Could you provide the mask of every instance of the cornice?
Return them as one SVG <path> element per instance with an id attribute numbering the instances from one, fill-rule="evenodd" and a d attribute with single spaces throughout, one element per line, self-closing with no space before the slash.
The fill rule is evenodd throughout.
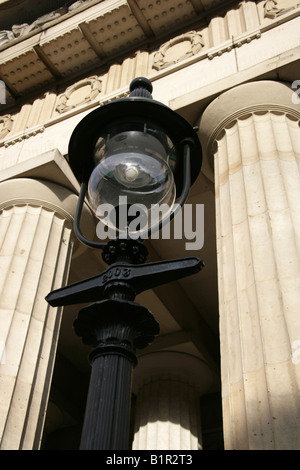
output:
<path id="1" fill-rule="evenodd" d="M 198 14 L 189 2 L 185 3 L 178 0 L 170 6 L 166 0 L 156 2 L 116 0 L 105 0 L 101 2 L 87 2 L 88 8 L 80 9 L 53 21 L 49 22 L 12 42 L 2 45 L 0 68 L 0 79 L 4 80 L 12 98 L 18 98 L 32 91 L 83 70 L 99 65 L 112 56 L 119 55 L 130 48 L 134 49 L 136 45 L 147 41 L 149 37 L 159 37 L 164 29 L 172 28 L 179 22 L 183 23 L 191 18 L 195 20 Z M 26 72 L 30 63 L 30 73 Z"/>
<path id="2" fill-rule="evenodd" d="M 180 36 L 190 33 L 198 21 L 198 27 L 194 32 L 194 37 L 204 35 L 195 45 L 191 37 L 192 50 L 171 62 L 158 60 L 153 63 L 153 69 L 158 72 L 175 64 L 177 66 L 188 57 L 191 61 L 205 57 L 212 59 L 261 37 L 262 33 L 299 15 L 300 8 L 296 6 L 287 12 L 283 12 L 271 19 L 267 18 L 263 22 L 263 13 L 254 2 L 221 2 L 222 8 L 218 2 L 212 9 L 209 2 L 202 9 L 200 1 L 184 2 L 177 0 L 170 5 L 167 0 L 161 0 L 154 2 L 126 0 L 105 0 L 100 2 L 90 0 L 84 6 L 31 32 L 2 47 L 0 63 L 0 79 L 5 82 L 7 90 L 7 107 L 24 99 L 58 84 L 68 81 L 73 83 L 88 75 L 97 74 L 99 70 L 122 57 L 143 48 L 150 50 L 156 43 L 156 53 L 161 55 L 171 46 L 170 41 L 176 42 Z M 226 12 L 226 4 L 229 12 L 237 14 L 235 21 L 240 22 L 240 26 L 231 30 L 229 18 Z M 209 18 L 219 20 L 216 24 L 210 23 Z M 227 38 L 222 38 L 223 32 L 228 29 Z M 244 18 L 248 19 L 248 24 L 244 25 Z"/>
<path id="3" fill-rule="evenodd" d="M 273 19 L 259 20 L 259 15 L 263 16 L 254 2 L 235 2 L 231 0 L 226 2 L 214 2 L 213 8 L 210 1 L 202 3 L 198 0 L 187 2 L 177 0 L 171 4 L 166 0 L 151 1 L 141 0 L 104 0 L 100 2 L 90 0 L 81 7 L 34 30 L 0 47 L 1 52 L 0 67 L 0 79 L 6 83 L 7 91 L 7 104 L 11 103 L 60 83 L 70 80 L 79 80 L 88 74 L 92 74 L 118 58 L 143 47 L 149 50 L 153 44 L 161 45 L 183 34 L 187 34 L 198 24 L 195 32 L 199 35 L 202 29 L 208 28 L 208 36 L 216 29 L 216 37 L 210 40 L 206 36 L 201 43 L 201 47 L 195 47 L 192 56 L 207 50 L 207 56 L 211 59 L 255 39 L 259 39 L 262 32 L 279 24 L 299 14 L 300 10 L 296 8 Z M 226 10 L 239 11 L 241 24 L 238 29 L 240 33 L 230 30 Z M 228 29 L 227 39 L 221 37 L 223 33 L 217 31 L 219 27 L 224 30 Z M 210 25 L 209 21 L 215 17 L 220 21 L 219 25 Z M 243 17 L 249 19 L 245 27 Z M 163 68 L 171 64 L 163 63 Z M 184 53 L 181 59 L 186 59 Z M 245 12 L 241 11 L 245 5 Z"/>
<path id="4" fill-rule="evenodd" d="M 209 47 L 208 34 L 218 36 L 228 24 L 227 14 L 207 26 L 173 36 L 167 42 L 155 40 L 156 47 L 152 49 L 148 47 L 136 49 L 130 55 L 123 50 L 123 58 L 95 73 L 95 65 L 93 61 L 93 49 L 87 40 L 83 42 L 77 38 L 82 34 L 82 25 L 71 32 L 64 22 L 63 36 L 55 39 L 51 27 L 37 47 L 32 42 L 32 38 L 24 40 L 22 49 L 10 48 L 10 60 L 0 65 L 0 77 L 4 67 L 10 64 L 15 70 L 14 74 L 20 82 L 20 89 L 24 90 L 24 98 L 18 99 L 19 107 L 7 104 L 2 107 L 4 113 L 0 119 L 0 146 L 7 147 L 42 132 L 51 125 L 92 108 L 128 94 L 128 85 L 134 76 L 145 75 L 153 82 L 206 59 L 211 60 L 253 41 L 262 41 L 261 35 L 273 27 L 295 18 L 300 12 L 300 8 L 296 8 L 267 23 L 236 36 L 213 47 Z M 106 20 L 110 18 L 110 22 L 106 23 L 106 28 L 117 20 L 116 11 L 122 16 L 123 7 L 128 8 L 123 0 L 107 0 L 105 9 L 101 10 L 102 17 Z M 251 25 L 256 25 L 258 20 L 256 4 L 252 2 L 247 3 L 247 11 L 243 1 L 239 6 L 239 10 L 230 10 L 235 16 L 235 20 L 242 19 L 251 6 L 252 19 Z M 76 79 L 76 62 L 71 65 L 73 72 L 69 76 L 68 53 L 70 48 L 73 60 L 85 61 L 91 75 L 80 71 L 84 78 Z M 44 93 L 28 94 L 26 82 L 31 82 L 33 86 L 40 87 L 40 77 L 45 78 Z M 86 24 L 90 21 L 94 21 L 91 9 L 84 11 Z M 82 55 L 74 51 L 84 44 L 89 47 L 87 53 Z M 24 71 L 17 69 L 17 60 L 23 60 Z M 66 69 L 65 77 L 61 77 L 61 72 Z M 116 9 L 110 12 L 108 4 Z M 53 50 L 54 42 L 60 46 Z M 19 56 L 12 57 L 17 51 Z M 84 95 L 79 97 L 81 89 Z M 240 23 L 238 30 L 243 30 Z M 39 62 L 34 60 L 39 56 Z M 48 68 L 43 61 L 48 62 Z M 97 18 L 101 16 L 99 10 Z M 46 52 L 49 45 L 50 51 Z M 74 99 L 77 94 L 78 99 Z"/>

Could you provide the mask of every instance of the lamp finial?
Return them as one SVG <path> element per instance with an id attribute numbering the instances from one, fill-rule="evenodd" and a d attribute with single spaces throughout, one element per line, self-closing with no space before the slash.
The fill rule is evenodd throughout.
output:
<path id="1" fill-rule="evenodd" d="M 130 97 L 141 97 L 145 98 L 152 99 L 152 93 L 151 95 L 153 88 L 151 82 L 146 78 L 142 77 L 138 77 L 133 80 L 132 81 L 129 88 L 130 92 Z"/>

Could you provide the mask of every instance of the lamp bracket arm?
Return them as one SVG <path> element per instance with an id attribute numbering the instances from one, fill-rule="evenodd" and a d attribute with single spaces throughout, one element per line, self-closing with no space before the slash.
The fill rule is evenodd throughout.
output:
<path id="1" fill-rule="evenodd" d="M 185 258 L 135 265 L 124 263 L 115 263 L 102 273 L 93 277 L 72 284 L 53 291 L 47 295 L 46 300 L 52 307 L 59 306 L 72 305 L 74 304 L 99 301 L 110 297 L 109 292 L 113 291 L 115 296 L 117 291 L 127 289 L 132 299 L 132 292 L 134 292 L 133 298 L 138 294 L 146 290 L 151 289 L 164 284 L 175 281 L 198 272 L 204 267 L 203 261 L 195 257 Z M 110 289 L 113 285 L 114 289 Z"/>
<path id="2" fill-rule="evenodd" d="M 183 258 L 136 265 L 129 268 L 131 271 L 128 275 L 130 278 L 130 282 L 135 291 L 136 295 L 146 290 L 154 288 L 167 283 L 172 282 L 196 273 L 200 271 L 205 266 L 202 260 L 196 257 L 186 257 L 188 258 Z"/>

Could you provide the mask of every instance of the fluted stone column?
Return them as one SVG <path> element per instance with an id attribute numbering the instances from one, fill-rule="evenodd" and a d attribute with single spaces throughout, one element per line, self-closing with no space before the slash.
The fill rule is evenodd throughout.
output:
<path id="1" fill-rule="evenodd" d="M 137 397 L 136 405 L 134 438 L 132 450 L 197 450 L 202 448 L 202 441 L 200 407 L 200 397 L 212 386 L 213 380 L 212 373 L 204 362 L 191 355 L 172 351 L 162 351 L 140 356 L 137 368 L 134 373 L 134 383 L 133 387 Z"/>
<path id="2" fill-rule="evenodd" d="M 44 297 L 53 289 L 58 288 L 66 284 L 74 242 L 72 235 L 72 219 L 76 206 L 77 196 L 66 189 L 51 183 L 27 179 L 16 179 L 0 183 L 0 338 L 3 352 L 0 364 L 0 450 L 35 449 L 39 448 L 43 427 L 59 331 L 62 309 L 49 307 Z"/>
<path id="3" fill-rule="evenodd" d="M 241 85 L 222 94 L 207 107 L 200 121 L 200 137 L 206 154 L 204 168 L 207 176 L 213 178 L 212 170 L 214 166 L 216 209 L 217 247 L 220 323 L 221 358 L 224 436 L 226 449 L 300 449 L 300 270 L 300 129 L 299 125 L 300 107 L 292 103 L 292 89 L 285 84 L 269 81 L 261 81 Z"/>

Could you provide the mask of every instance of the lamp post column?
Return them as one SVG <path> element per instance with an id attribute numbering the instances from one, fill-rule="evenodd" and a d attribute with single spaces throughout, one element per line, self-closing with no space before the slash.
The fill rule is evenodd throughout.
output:
<path id="1" fill-rule="evenodd" d="M 80 312 L 74 325 L 75 331 L 86 344 L 94 344 L 90 357 L 92 369 L 88 396 L 80 448 L 84 450 L 125 450 L 129 448 L 129 433 L 131 402 L 131 389 L 132 371 L 136 363 L 135 347 L 145 347 L 159 331 L 159 326 L 148 310 L 140 305 L 130 301 L 117 299 L 107 299 L 84 308 Z"/>
<path id="2" fill-rule="evenodd" d="M 292 103 L 292 91 L 288 86 L 272 81 L 259 81 L 245 84 L 230 90 L 221 95 L 208 106 L 200 121 L 200 136 L 206 156 L 204 170 L 208 176 L 214 165 L 216 204 L 217 250 L 219 293 L 222 384 L 224 435 L 226 449 L 291 449 L 300 449 L 300 328 L 299 315 L 300 293 L 300 214 L 299 210 L 300 190 L 299 160 L 300 156 L 300 107 Z"/>
<path id="3" fill-rule="evenodd" d="M 74 323 L 75 332 L 82 338 L 83 342 L 92 346 L 91 358 L 92 372 L 82 436 L 81 450 L 120 450 L 129 448 L 129 425 L 132 369 L 136 362 L 136 349 L 143 349 L 151 343 L 159 332 L 159 325 L 148 310 L 132 300 L 143 291 L 199 272 L 203 267 L 203 261 L 195 257 L 141 264 L 130 264 L 124 261 L 123 256 L 127 259 L 130 252 L 132 261 L 146 256 L 145 248 L 141 242 L 129 240 L 113 240 L 108 243 L 104 255 L 105 260 L 111 251 L 111 258 L 118 258 L 107 270 L 93 277 L 50 292 L 46 298 L 52 306 L 75 304 L 79 299 L 81 304 L 94 299 L 95 303 L 81 309 Z"/>
<path id="4" fill-rule="evenodd" d="M 102 274 L 49 293 L 46 299 L 52 305 L 69 305 L 78 302 L 97 301 L 81 311 L 75 325 L 78 335 L 93 348 L 91 363 L 93 367 L 81 448 L 86 449 L 123 449 L 127 447 L 129 417 L 130 381 L 132 365 L 135 361 L 135 349 L 147 346 L 159 331 L 159 327 L 149 311 L 131 301 L 141 292 L 198 272 L 205 264 L 196 257 L 144 264 L 145 260 L 143 244 L 131 236 L 130 209 L 135 209 L 143 203 L 142 213 L 146 216 L 153 206 L 168 203 L 169 211 L 158 221 L 159 226 L 175 214 L 175 188 L 179 191 L 178 205 L 183 206 L 190 188 L 201 168 L 201 149 L 195 129 L 186 121 L 167 107 L 152 99 L 152 86 L 148 79 L 140 77 L 130 82 L 130 97 L 114 101 L 91 112 L 81 120 L 72 133 L 69 145 L 69 159 L 71 168 L 81 185 L 81 190 L 75 220 L 75 228 L 78 238 L 89 247 L 103 249 L 103 259 L 112 266 Z M 122 208 L 121 196 L 127 196 L 129 209 L 125 216 L 124 225 L 120 223 L 120 239 L 110 240 L 106 243 L 95 243 L 83 236 L 80 229 L 80 211 L 87 189 L 90 204 L 95 213 L 109 227 L 118 228 L 117 217 L 109 216 L 106 221 L 101 211 L 107 204 L 115 210 L 110 212 L 115 215 Z M 121 405 L 122 391 L 127 386 L 125 404 Z M 128 238 L 123 239 L 122 231 L 128 231 Z M 169 167 L 169 158 L 174 161 L 175 167 Z M 144 233 L 134 233 L 142 238 Z"/>
<path id="5" fill-rule="evenodd" d="M 76 209 L 77 196 L 64 188 L 54 184 L 28 179 L 15 179 L 0 183 L 0 243 L 0 266 L 0 338 L 1 342 L 0 379 L 0 449 L 5 450 L 30 450 L 39 448 L 47 405 L 58 337 L 62 308 L 50 307 L 44 299 L 45 295 L 51 288 L 66 285 L 73 246 L 72 231 L 72 217 Z"/>

